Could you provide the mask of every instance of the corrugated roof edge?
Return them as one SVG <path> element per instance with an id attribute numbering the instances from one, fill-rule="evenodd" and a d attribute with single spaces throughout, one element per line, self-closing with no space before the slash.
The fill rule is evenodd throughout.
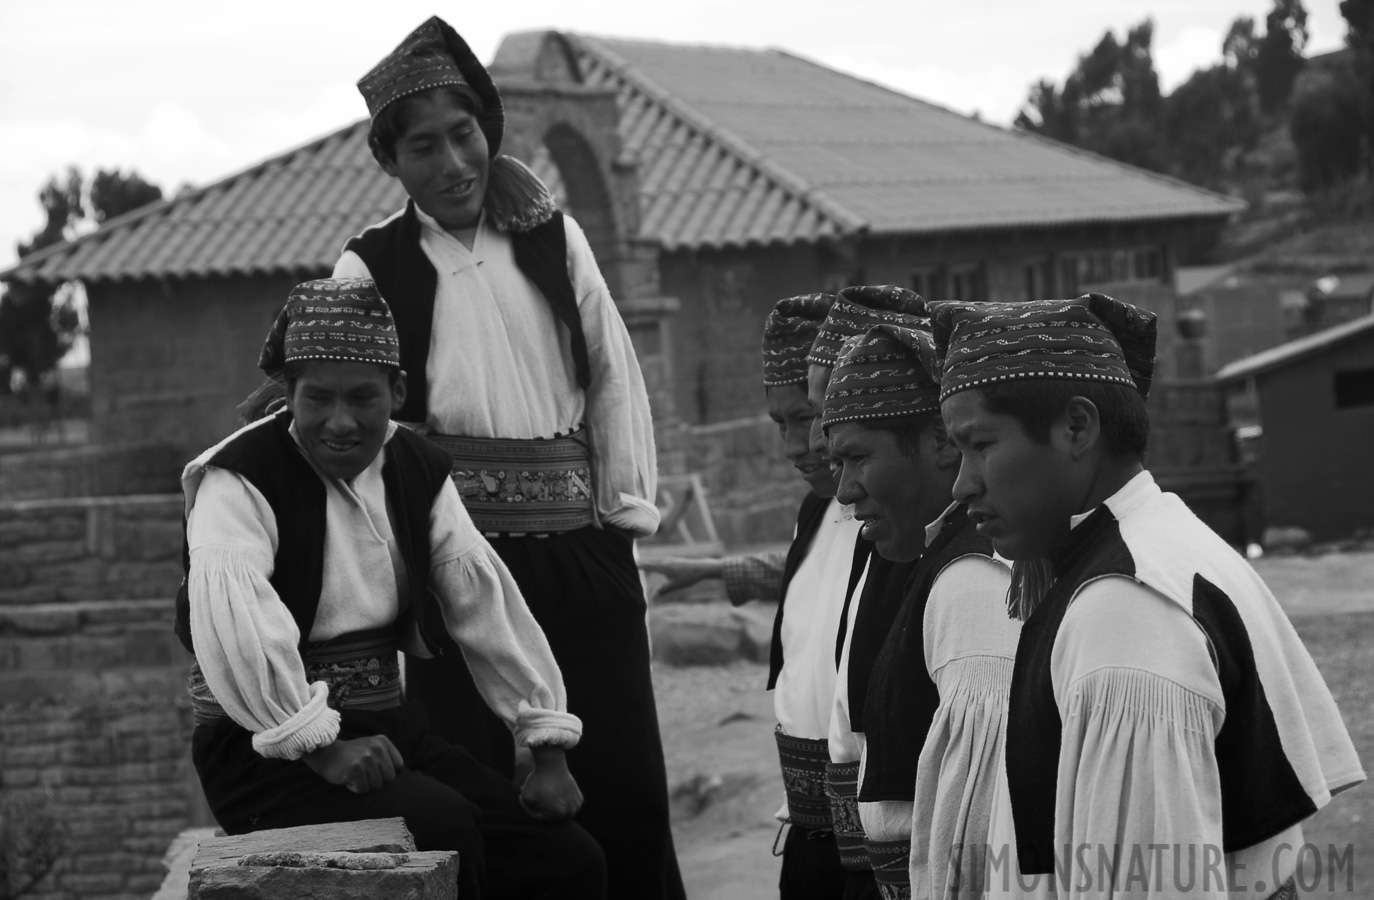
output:
<path id="1" fill-rule="evenodd" d="M 859 232 L 867 229 L 867 222 L 794 174 L 772 161 L 742 138 L 711 120 L 658 84 L 629 62 L 605 45 L 604 41 L 622 41 L 627 43 L 656 44 L 680 49 L 685 46 L 751 52 L 750 48 L 719 46 L 674 44 L 669 42 L 635 39 L 605 38 L 565 31 L 564 36 L 582 49 L 599 57 L 606 66 L 633 84 L 691 127 L 719 142 L 740 159 L 840 224 L 846 231 Z"/>
<path id="2" fill-rule="evenodd" d="M 772 52 L 793 58 L 803 63 L 834 73 L 838 73 L 909 101 L 965 119 L 971 123 L 1013 137 L 1038 141 L 1063 151 L 1104 163 L 1124 171 L 1168 184 L 1209 198 L 1229 208 L 1210 214 L 1198 214 L 1202 217 L 1228 215 L 1245 210 L 1248 204 L 1241 199 L 1207 189 L 1173 177 L 1131 165 L 1073 145 L 1020 129 L 1003 127 L 957 111 L 840 69 L 835 69 L 796 53 L 779 48 L 768 48 Z"/>
<path id="3" fill-rule="evenodd" d="M 1374 313 L 1280 345 L 1228 364 L 1220 369 L 1213 377 L 1217 384 L 1224 385 L 1269 372 L 1308 357 L 1374 329 Z"/>
<path id="4" fill-rule="evenodd" d="M 370 121 L 364 118 L 246 167 L 212 183 L 131 211 L 106 222 L 95 230 L 71 240 L 58 243 L 31 254 L 10 268 L 0 272 L 0 283 L 15 280 L 36 283 L 41 279 L 24 278 L 25 273 L 36 269 L 48 261 L 74 251 L 81 246 L 105 240 L 129 225 L 154 217 L 179 205 L 194 203 L 208 193 L 231 184 L 271 165 L 288 161 L 298 154 L 318 149 L 327 142 Z M 105 280 L 123 280 L 114 277 Z"/>

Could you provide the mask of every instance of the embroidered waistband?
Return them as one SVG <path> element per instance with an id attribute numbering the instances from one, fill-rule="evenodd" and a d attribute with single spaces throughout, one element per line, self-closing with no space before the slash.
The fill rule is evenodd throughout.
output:
<path id="1" fill-rule="evenodd" d="M 866 840 L 866 850 L 881 896 L 886 900 L 910 900 L 911 894 L 909 863 L 912 840 L 908 839 L 885 841 Z"/>
<path id="2" fill-rule="evenodd" d="M 824 739 L 804 739 L 785 734 L 779 727 L 775 732 L 788 807 L 789 820 L 792 824 L 812 830 L 831 830 L 830 803 L 826 789 L 826 768 L 828 764 L 828 742 Z"/>
<path id="3" fill-rule="evenodd" d="M 860 761 L 856 760 L 843 763 L 828 762 L 826 770 L 826 787 L 830 805 L 831 817 L 841 863 L 844 868 L 851 871 L 865 871 L 871 869 L 865 846 L 865 836 L 859 814 L 857 796 Z"/>
<path id="4" fill-rule="evenodd" d="M 401 703 L 401 682 L 394 627 L 387 627 L 350 633 L 325 641 L 307 643 L 303 655 L 307 683 L 325 682 L 329 687 L 328 705 L 337 709 L 385 709 Z M 198 663 L 194 663 L 186 679 L 196 725 L 213 723 L 227 715 L 207 684 Z"/>
<path id="5" fill-rule="evenodd" d="M 569 531 L 594 524 L 591 465 L 586 428 L 580 428 L 569 435 L 545 440 L 523 440 L 467 437 L 431 434 L 427 437 L 453 458 L 452 475 L 463 503 L 479 531 L 508 534 L 553 533 Z"/>

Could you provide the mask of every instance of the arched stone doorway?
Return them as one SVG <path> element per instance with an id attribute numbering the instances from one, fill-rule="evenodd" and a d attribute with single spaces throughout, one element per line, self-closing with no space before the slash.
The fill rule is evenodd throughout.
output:
<path id="1" fill-rule="evenodd" d="M 572 48 L 558 32 L 542 31 L 507 35 L 489 68 L 502 93 L 506 109 L 506 131 L 502 150 L 526 162 L 552 187 L 562 206 L 582 227 L 629 330 L 648 386 L 659 434 L 660 469 L 677 471 L 672 431 L 677 430 L 673 406 L 669 322 L 678 302 L 659 293 L 658 245 L 639 238 L 638 190 L 635 165 L 622 157 L 616 92 L 585 85 Z"/>

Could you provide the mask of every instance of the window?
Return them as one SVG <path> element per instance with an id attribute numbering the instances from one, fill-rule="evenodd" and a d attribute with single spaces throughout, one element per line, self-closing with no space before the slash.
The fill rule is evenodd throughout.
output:
<path id="1" fill-rule="evenodd" d="M 836 294 L 845 287 L 861 285 L 865 284 L 863 269 L 857 269 L 845 272 L 832 272 L 823 279 L 822 286 L 822 291 L 831 294 Z"/>
<path id="2" fill-rule="evenodd" d="M 912 271 L 910 286 L 912 290 L 927 300 L 936 301 L 943 299 L 942 279 L 938 267 L 923 267 Z"/>
<path id="3" fill-rule="evenodd" d="M 982 300 L 981 281 L 978 265 L 952 266 L 949 273 L 949 299 L 962 302 L 977 301 Z"/>
<path id="4" fill-rule="evenodd" d="M 1334 373 L 1335 404 L 1337 409 L 1344 409 L 1368 406 L 1374 406 L 1374 368 L 1350 371 L 1338 371 Z"/>
<path id="5" fill-rule="evenodd" d="M 1161 247 L 1151 246 L 1125 249 L 1088 251 L 1063 255 L 1060 260 L 1061 289 L 1065 296 L 1072 296 L 1099 284 L 1145 281 L 1162 281 L 1165 274 Z"/>

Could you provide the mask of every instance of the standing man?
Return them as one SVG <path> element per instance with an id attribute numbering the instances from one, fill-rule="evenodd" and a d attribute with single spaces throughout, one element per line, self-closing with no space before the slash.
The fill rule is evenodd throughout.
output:
<path id="1" fill-rule="evenodd" d="M 833 457 L 842 467 L 838 497 L 851 503 L 881 558 L 908 566 L 903 596 L 870 670 L 861 730 L 865 737 L 857 800 L 869 859 L 883 900 L 978 895 L 981 884 L 980 857 L 952 854 L 953 848 L 984 846 L 1019 625 L 1008 620 L 1004 601 L 1011 573 L 993 557 L 992 542 L 977 534 L 963 507 L 949 501 L 961 458 L 948 439 L 939 411 L 938 367 L 929 330 L 875 326 L 842 356 L 826 389 L 824 418 Z"/>
<path id="2" fill-rule="evenodd" d="M 358 82 L 372 119 L 368 143 L 379 165 L 402 184 L 410 198 L 404 209 L 349 241 L 334 274 L 373 277 L 395 313 L 402 365 L 410 375 L 410 392 L 398 415 L 451 455 L 453 478 L 470 516 L 509 568 L 552 647 L 566 681 L 570 708 L 585 722 L 587 737 L 568 761 L 587 799 L 577 820 L 602 844 L 608 861 L 611 897 L 638 900 L 684 897 L 669 827 L 666 779 L 649 667 L 644 601 L 631 543 L 657 530 L 655 451 L 646 389 L 626 330 L 580 227 L 556 209 L 546 188 L 518 161 L 498 154 L 505 122 L 501 97 L 486 70 L 450 25 L 431 17 Z M 429 707 L 436 730 L 508 774 L 515 764 L 510 732 L 482 708 L 463 663 L 449 658 L 409 665 L 408 690 Z"/>
<path id="3" fill-rule="evenodd" d="M 777 817 L 790 825 L 783 851 L 780 891 L 781 900 L 836 900 L 852 896 L 851 875 L 840 864 L 826 787 L 827 740 L 836 679 L 835 650 L 842 608 L 852 584 L 858 528 L 849 508 L 835 499 L 836 483 L 819 425 L 819 410 L 810 403 L 806 389 L 807 355 L 833 298 L 824 294 L 780 300 L 766 322 L 763 343 L 764 382 L 770 414 L 782 432 L 785 453 L 811 488 L 800 509 L 794 539 L 786 557 L 771 647 L 768 688 L 774 692 L 777 740 L 786 799 Z"/>
<path id="4" fill-rule="evenodd" d="M 867 689 L 874 662 L 893 623 L 915 562 L 886 559 L 861 533 L 862 573 L 846 602 L 837 652 L 838 673 L 828 741 L 830 758 L 827 770 L 827 789 L 830 794 L 835 831 L 842 864 L 869 886 L 865 898 L 878 894 L 858 808 L 858 776 L 863 747 L 863 716 Z M 925 300 L 914 292 L 894 285 L 849 286 L 840 292 L 808 355 L 808 395 L 818 415 L 824 407 L 826 389 L 843 348 L 880 324 L 913 329 L 928 328 Z M 907 713 L 916 717 L 915 729 L 928 724 L 938 704 L 936 685 L 918 674 L 915 683 L 925 702 Z"/>
<path id="5" fill-rule="evenodd" d="M 1162 492 L 1142 462 L 1150 428 L 1145 403 L 1154 372 L 1155 314 L 1096 293 L 1076 299 L 1010 304 L 947 304 L 935 309 L 934 333 L 943 357 L 942 414 L 963 459 L 953 493 L 1000 554 L 1015 561 L 1011 608 L 1023 621 L 1011 683 L 1004 763 L 994 792 L 991 851 L 1002 856 L 988 872 L 988 896 L 1292 898 L 1294 849 L 1302 845 L 1302 821 L 1366 777 L 1330 692 L 1279 604 L 1250 566 L 1172 494 Z"/>

